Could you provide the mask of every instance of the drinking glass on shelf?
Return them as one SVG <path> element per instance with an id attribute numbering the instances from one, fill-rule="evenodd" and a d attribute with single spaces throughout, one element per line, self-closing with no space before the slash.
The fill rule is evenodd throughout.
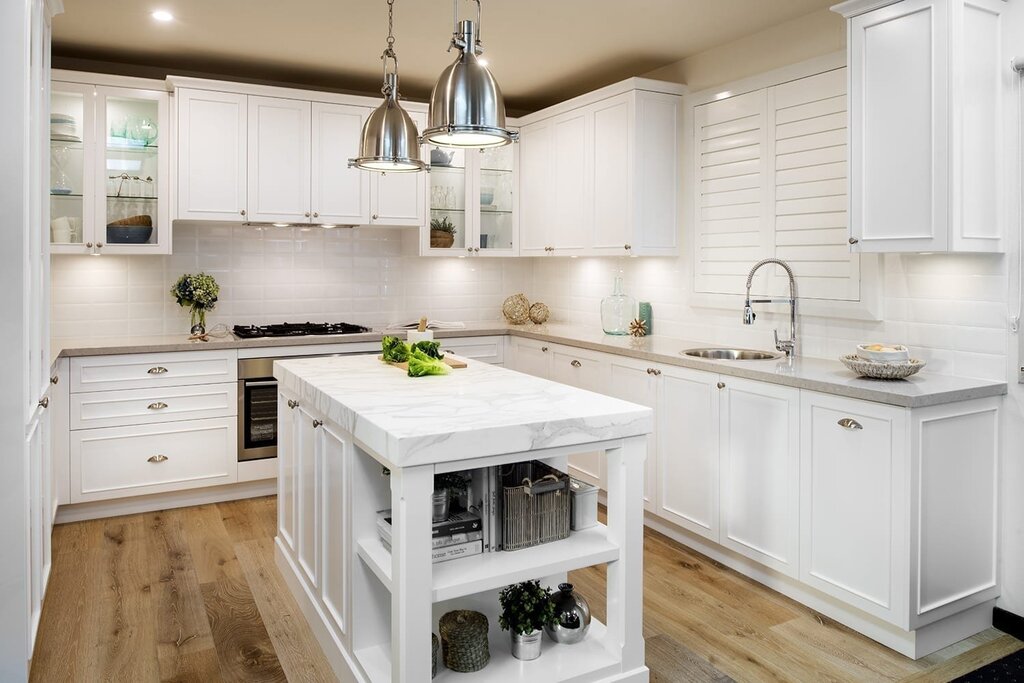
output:
<path id="1" fill-rule="evenodd" d="M 158 132 L 156 123 L 152 119 L 144 118 L 139 122 L 139 140 L 146 146 L 152 146 L 156 144 Z"/>

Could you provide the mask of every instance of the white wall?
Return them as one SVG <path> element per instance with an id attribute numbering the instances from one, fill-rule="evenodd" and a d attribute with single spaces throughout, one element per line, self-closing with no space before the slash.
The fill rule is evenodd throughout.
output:
<path id="1" fill-rule="evenodd" d="M 206 323 L 243 324 L 342 320 L 377 327 L 424 315 L 443 320 L 482 321 L 501 319 L 500 304 L 506 296 L 521 290 L 531 271 L 529 260 L 472 258 L 423 258 L 407 255 L 413 231 L 381 229 L 258 228 L 217 224 L 175 225 L 172 256 L 54 256 L 52 267 L 52 333 L 55 338 L 91 339 L 188 333 L 188 314 L 172 300 L 169 289 L 180 274 L 204 271 L 213 275 L 221 286 L 220 301 Z"/>

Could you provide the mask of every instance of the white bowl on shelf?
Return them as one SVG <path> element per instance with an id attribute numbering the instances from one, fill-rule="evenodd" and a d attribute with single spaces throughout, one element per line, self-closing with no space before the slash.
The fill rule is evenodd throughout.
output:
<path id="1" fill-rule="evenodd" d="M 857 349 L 857 356 L 864 360 L 875 362 L 893 363 L 910 362 L 910 356 L 909 349 L 905 346 L 897 344 L 876 344 L 858 344 Z"/>

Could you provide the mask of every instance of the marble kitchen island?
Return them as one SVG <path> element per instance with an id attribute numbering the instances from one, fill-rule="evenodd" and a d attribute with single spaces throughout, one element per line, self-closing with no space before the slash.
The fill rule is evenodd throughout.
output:
<path id="1" fill-rule="evenodd" d="M 413 378 L 371 356 L 277 360 L 273 373 L 279 384 L 278 565 L 341 681 L 418 683 L 430 680 L 431 636 L 441 615 L 453 609 L 474 609 L 488 615 L 491 662 L 479 672 L 459 675 L 444 668 L 440 654 L 436 681 L 648 681 L 642 632 L 643 471 L 653 414 L 649 408 L 477 362 L 443 376 Z M 431 498 L 434 474 L 538 459 L 565 472 L 569 453 L 598 452 L 606 457 L 608 521 L 555 542 L 513 552 L 495 552 L 431 565 Z M 607 625 L 594 620 L 584 642 L 574 645 L 555 644 L 545 637 L 541 658 L 525 663 L 510 656 L 509 634 L 498 629 L 497 591 L 506 585 L 533 578 L 553 587 L 572 569 L 607 563 Z M 377 538 L 376 512 L 390 507 L 393 519 L 392 555 Z"/>

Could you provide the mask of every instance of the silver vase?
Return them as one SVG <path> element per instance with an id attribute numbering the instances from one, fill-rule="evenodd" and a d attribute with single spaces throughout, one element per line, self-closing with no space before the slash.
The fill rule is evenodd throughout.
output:
<path id="1" fill-rule="evenodd" d="M 448 519 L 449 515 L 450 497 L 448 489 L 440 489 L 434 491 L 432 495 L 432 522 L 435 523 L 443 522 Z"/>
<path id="2" fill-rule="evenodd" d="M 552 595 L 551 599 L 555 607 L 555 619 L 554 623 L 545 627 L 545 631 L 554 642 L 564 644 L 573 644 L 581 642 L 585 637 L 591 623 L 591 614 L 588 602 L 579 594 L 574 591 L 573 583 L 561 583 L 558 591 Z"/>
<path id="3" fill-rule="evenodd" d="M 517 634 L 515 631 L 511 632 L 511 650 L 514 657 L 520 660 L 527 661 L 537 659 L 541 653 L 541 644 L 542 630 L 535 630 L 528 634 Z"/>

